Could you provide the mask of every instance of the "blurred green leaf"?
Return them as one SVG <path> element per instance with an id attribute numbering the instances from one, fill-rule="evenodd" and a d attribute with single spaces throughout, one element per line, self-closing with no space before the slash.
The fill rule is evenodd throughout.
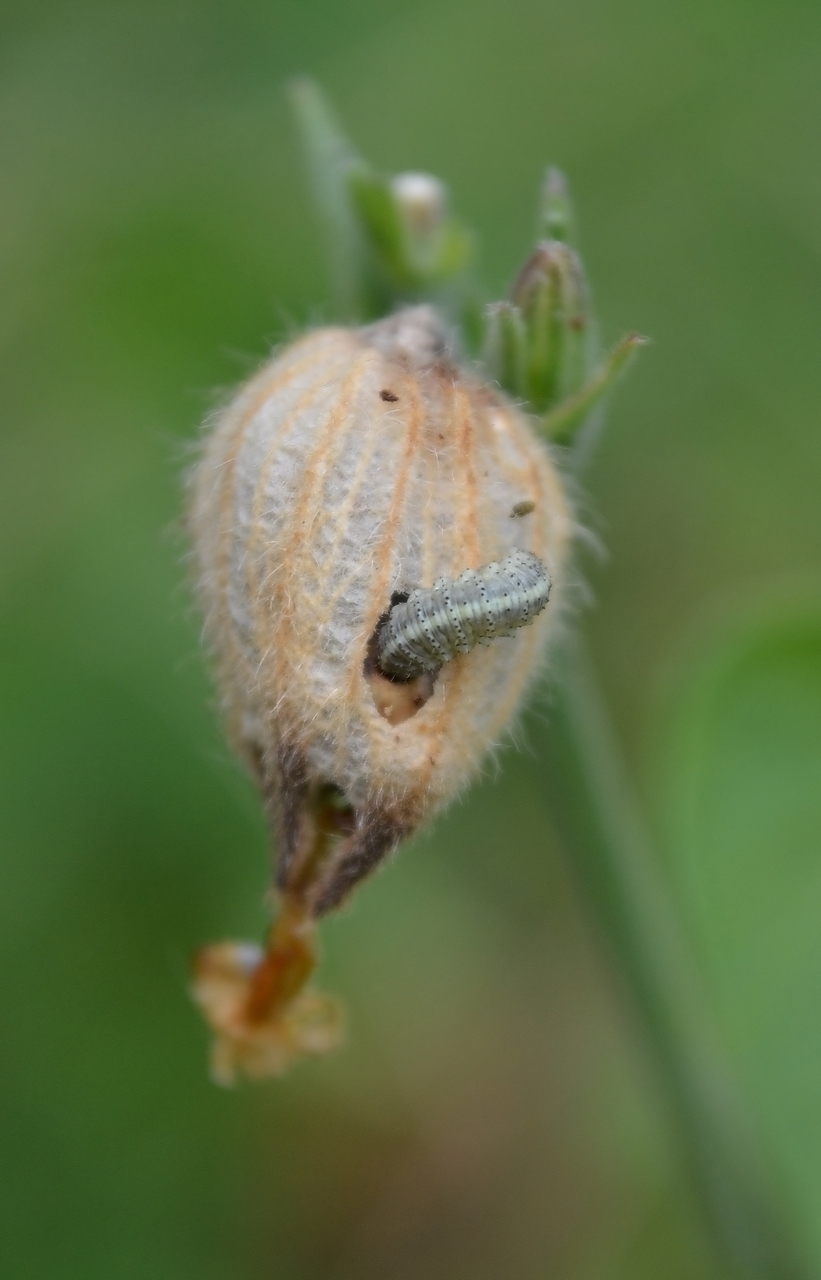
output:
<path id="1" fill-rule="evenodd" d="M 291 83 L 290 96 L 300 133 L 316 206 L 324 230 L 336 305 L 342 318 L 357 318 L 368 311 L 367 286 L 363 262 L 364 248 L 362 232 L 351 197 L 349 181 L 351 173 L 362 170 L 364 165 L 338 124 L 322 91 L 309 79 L 301 78 Z"/>
<path id="2" fill-rule="evenodd" d="M 783 1175 L 821 1265 L 821 1102 L 817 1066 L 821 1056 L 821 616 L 760 625 L 733 638 L 685 692 L 676 715 L 668 785 L 676 872 L 698 951 Z"/>

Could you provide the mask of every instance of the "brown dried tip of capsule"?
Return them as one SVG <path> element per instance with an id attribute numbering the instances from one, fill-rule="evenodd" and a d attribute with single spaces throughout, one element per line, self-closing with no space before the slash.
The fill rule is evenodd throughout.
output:
<path id="1" fill-rule="evenodd" d="M 448 334 L 433 310 L 420 306 L 361 330 L 334 328 L 310 332 L 277 355 L 241 392 L 215 422 L 194 476 L 191 518 L 206 625 L 231 735 L 261 788 L 277 846 L 277 881 L 287 912 L 313 919 L 334 907 L 398 844 L 459 790 L 509 725 L 540 662 L 560 600 L 572 519 L 556 469 L 525 417 L 500 394 L 454 364 Z M 550 606 L 530 627 L 446 663 L 437 674 L 406 684 L 384 677 L 374 659 L 376 630 L 393 602 L 413 590 L 505 558 L 518 546 L 543 561 L 554 585 Z M 213 955 L 219 974 L 205 980 L 207 1014 L 218 1031 L 226 1026 L 226 989 L 236 992 L 248 981 L 234 951 Z M 283 1043 L 294 1042 L 284 1031 L 287 1002 L 275 1013 Z M 527 520 L 509 518 L 514 508 L 531 510 Z"/>

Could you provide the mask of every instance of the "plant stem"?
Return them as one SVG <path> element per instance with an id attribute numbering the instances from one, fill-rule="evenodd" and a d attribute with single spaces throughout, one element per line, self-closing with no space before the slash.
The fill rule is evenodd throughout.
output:
<path id="1" fill-rule="evenodd" d="M 564 650 L 554 687 L 549 727 L 538 750 L 551 818 L 643 1025 L 690 1178 L 715 1240 L 732 1275 L 758 1280 L 808 1280 L 811 1273 L 793 1245 L 752 1127 L 742 1109 L 734 1082 L 710 1024 L 683 933 L 664 887 L 659 864 L 633 796 L 591 663 L 580 640 L 574 640 Z"/>

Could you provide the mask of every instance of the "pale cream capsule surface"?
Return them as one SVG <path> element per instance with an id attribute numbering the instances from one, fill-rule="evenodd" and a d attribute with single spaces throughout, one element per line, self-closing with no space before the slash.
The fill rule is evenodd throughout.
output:
<path id="1" fill-rule="evenodd" d="M 497 390 L 453 362 L 444 325 L 430 308 L 418 306 L 366 328 L 327 328 L 309 332 L 275 356 L 216 418 L 193 476 L 191 517 L 208 638 L 216 658 L 220 689 L 233 740 L 254 771 L 265 798 L 278 845 L 278 882 L 287 889 L 316 842 L 316 798 L 333 793 L 347 816 L 331 856 L 311 893 L 316 915 L 330 908 L 395 845 L 461 788 L 509 725 L 540 662 L 561 603 L 572 517 L 557 469 L 526 418 Z M 529 626 L 445 663 L 438 674 L 405 686 L 385 679 L 374 667 L 374 636 L 394 597 L 508 557 L 516 547 L 531 552 L 546 565 L 552 585 L 550 604 Z"/>

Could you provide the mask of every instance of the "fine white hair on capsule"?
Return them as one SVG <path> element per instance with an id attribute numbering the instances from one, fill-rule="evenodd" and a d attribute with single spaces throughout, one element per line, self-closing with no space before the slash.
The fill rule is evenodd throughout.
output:
<path id="1" fill-rule="evenodd" d="M 453 581 L 439 578 L 430 589 L 417 589 L 391 608 L 380 630 L 377 641 L 377 664 L 383 674 L 396 680 L 410 681 L 426 673 L 435 672 L 459 653 L 468 653 L 478 644 L 509 634 L 532 621 L 548 604 L 551 582 L 545 564 L 531 552 L 516 549 L 501 562 L 494 562 L 477 570 L 468 570 Z"/>

